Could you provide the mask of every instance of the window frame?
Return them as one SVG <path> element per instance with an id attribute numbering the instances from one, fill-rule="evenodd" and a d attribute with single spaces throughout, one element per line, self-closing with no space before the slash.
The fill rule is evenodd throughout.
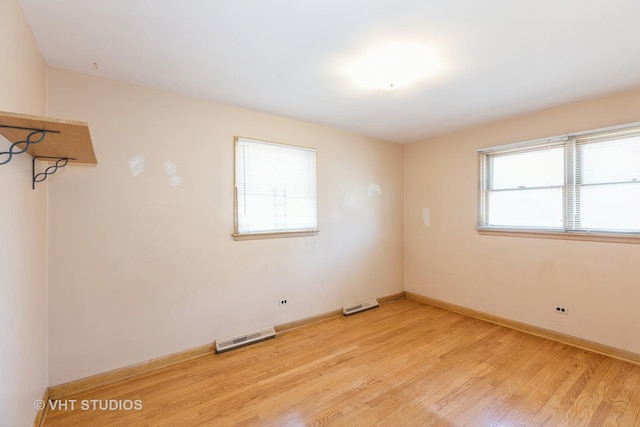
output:
<path id="1" fill-rule="evenodd" d="M 301 237 L 314 236 L 320 231 L 317 226 L 318 194 L 317 187 L 318 183 L 317 176 L 317 149 L 309 147 L 302 146 L 271 141 L 262 139 L 239 136 L 234 136 L 234 194 L 233 198 L 234 212 L 234 230 L 232 234 L 233 239 L 237 241 L 248 240 Z M 239 222 L 238 175 L 238 147 L 241 140 L 302 150 L 315 152 L 315 185 L 316 221 L 316 226 L 305 229 L 279 230 L 244 232 L 239 232 Z"/>
<path id="2" fill-rule="evenodd" d="M 583 177 L 580 169 L 582 165 L 579 146 L 609 140 L 614 140 L 617 133 L 620 137 L 640 135 L 640 122 L 627 124 L 534 140 L 478 149 L 478 202 L 476 228 L 479 234 L 488 235 L 598 241 L 624 243 L 640 243 L 640 228 L 636 231 L 628 231 L 604 229 L 587 229 L 579 227 L 580 215 L 579 202 L 581 181 Z M 554 147 L 564 147 L 564 183 L 562 187 L 563 199 L 563 227 L 559 229 L 541 227 L 489 226 L 489 195 L 491 191 L 491 157 Z"/>

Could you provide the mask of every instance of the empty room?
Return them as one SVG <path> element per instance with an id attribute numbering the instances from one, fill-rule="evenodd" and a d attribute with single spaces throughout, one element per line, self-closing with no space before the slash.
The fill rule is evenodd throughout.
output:
<path id="1" fill-rule="evenodd" d="M 640 426 L 640 5 L 637 0 L 338 1 L 0 0 L 0 224 L 0 427 L 79 426 Z"/>

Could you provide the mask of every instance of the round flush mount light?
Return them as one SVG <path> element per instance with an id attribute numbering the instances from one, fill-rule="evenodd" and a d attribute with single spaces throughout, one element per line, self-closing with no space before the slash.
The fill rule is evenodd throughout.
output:
<path id="1" fill-rule="evenodd" d="M 347 62 L 345 69 L 347 75 L 356 85 L 367 88 L 391 90 L 407 86 L 432 76 L 443 67 L 435 49 L 427 45 L 414 42 L 396 42 L 377 45 L 366 50 Z"/>

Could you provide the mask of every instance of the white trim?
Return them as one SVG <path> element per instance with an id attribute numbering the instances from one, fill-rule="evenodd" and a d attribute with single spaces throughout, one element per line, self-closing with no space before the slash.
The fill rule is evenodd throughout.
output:
<path id="1" fill-rule="evenodd" d="M 590 134 L 594 134 L 605 133 L 620 130 L 630 129 L 636 127 L 640 127 L 640 122 L 635 122 L 631 123 L 578 132 L 574 132 L 569 134 L 559 135 L 543 138 L 506 144 L 478 149 L 477 152 L 481 154 L 491 153 L 497 151 L 516 150 L 520 148 L 531 147 L 538 145 L 555 144 L 567 141 L 571 139 L 577 139 L 582 136 Z"/>

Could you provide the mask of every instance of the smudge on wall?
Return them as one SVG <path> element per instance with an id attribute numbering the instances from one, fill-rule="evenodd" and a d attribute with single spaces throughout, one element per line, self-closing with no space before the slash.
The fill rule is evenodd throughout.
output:
<path id="1" fill-rule="evenodd" d="M 182 177 L 177 174 L 178 165 L 173 164 L 169 159 L 162 164 L 166 173 L 170 176 L 169 185 L 172 187 L 176 187 L 182 184 Z"/>
<path id="2" fill-rule="evenodd" d="M 145 159 L 143 155 L 139 154 L 129 159 L 129 162 L 128 162 L 130 170 L 133 176 L 136 177 L 143 173 L 145 169 Z"/>
<path id="3" fill-rule="evenodd" d="M 425 227 L 429 227 L 430 225 L 430 211 L 428 208 L 424 208 L 422 214 L 423 224 L 424 222 Z"/>
<path id="4" fill-rule="evenodd" d="M 371 197 L 375 194 L 377 194 L 379 196 L 381 196 L 382 192 L 382 190 L 379 184 L 373 183 L 372 183 L 368 185 L 367 191 L 369 196 Z"/>

